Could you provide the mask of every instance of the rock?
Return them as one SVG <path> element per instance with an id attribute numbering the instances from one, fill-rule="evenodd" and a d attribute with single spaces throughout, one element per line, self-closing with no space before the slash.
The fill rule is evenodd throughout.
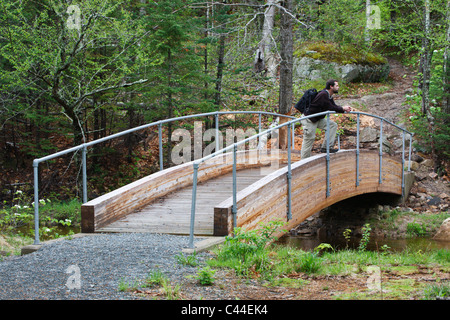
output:
<path id="1" fill-rule="evenodd" d="M 419 168 L 419 163 L 418 163 L 414 161 L 406 161 L 405 165 L 406 167 L 410 166 L 410 169 L 414 171 L 417 171 Z"/>
<path id="2" fill-rule="evenodd" d="M 416 154 L 412 154 L 411 156 L 411 160 L 416 162 L 420 164 L 420 163 L 424 161 L 424 160 L 421 156 Z"/>
<path id="3" fill-rule="evenodd" d="M 311 229 L 302 229 L 297 231 L 298 234 L 304 236 L 310 236 L 315 234 L 315 231 Z"/>
<path id="4" fill-rule="evenodd" d="M 438 230 L 436 234 L 433 238 L 437 240 L 441 240 L 450 241 L 450 218 L 446 218 L 448 219 L 444 220 L 441 226 Z"/>
<path id="5" fill-rule="evenodd" d="M 331 77 L 335 77 L 346 82 L 380 82 L 386 80 L 390 71 L 390 67 L 388 63 L 380 65 L 369 66 L 353 64 L 339 65 L 338 63 L 319 60 L 307 57 L 302 57 L 300 58 L 294 58 L 293 73 L 294 82 L 297 81 L 301 81 L 306 79 L 313 80 L 321 79 L 326 80 Z"/>
<path id="6" fill-rule="evenodd" d="M 420 172 L 416 172 L 415 176 L 417 181 L 421 181 L 425 179 L 426 178 L 426 174 Z"/>
<path id="7" fill-rule="evenodd" d="M 438 174 L 434 172 L 433 172 L 428 175 L 431 179 L 436 179 L 438 176 Z"/>
<path id="8" fill-rule="evenodd" d="M 427 202 L 428 205 L 433 206 L 440 204 L 441 200 L 441 198 L 439 197 L 434 197 L 429 200 Z"/>
<path id="9" fill-rule="evenodd" d="M 378 136 L 378 130 L 375 129 L 371 127 L 365 127 L 361 130 L 360 135 L 360 142 L 372 142 L 377 140 Z"/>
<path id="10" fill-rule="evenodd" d="M 392 143 L 389 142 L 386 137 L 383 137 L 382 146 L 382 150 L 383 152 L 390 153 L 392 149 L 393 148 Z"/>
<path id="11" fill-rule="evenodd" d="M 381 95 L 381 98 L 384 99 L 392 99 L 396 98 L 397 95 L 395 93 L 391 92 L 389 93 L 385 93 Z"/>
<path id="12" fill-rule="evenodd" d="M 431 168 L 434 167 L 434 164 L 432 160 L 428 159 L 424 160 L 421 164 L 423 166 Z"/>
<path id="13" fill-rule="evenodd" d="M 442 199 L 446 199 L 449 198 L 449 195 L 445 194 L 447 193 L 442 193 L 438 196 Z"/>
<path id="14" fill-rule="evenodd" d="M 420 199 L 424 200 L 429 197 L 428 196 L 427 194 L 422 192 L 418 192 L 417 195 L 419 198 L 420 196 Z"/>
<path id="15" fill-rule="evenodd" d="M 403 140 L 399 139 L 395 139 L 393 143 L 394 147 L 395 145 L 395 148 L 399 149 L 402 148 L 403 144 Z"/>

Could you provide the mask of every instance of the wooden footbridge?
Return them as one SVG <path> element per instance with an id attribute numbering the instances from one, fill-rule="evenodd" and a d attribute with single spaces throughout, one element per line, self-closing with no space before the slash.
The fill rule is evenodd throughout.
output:
<path id="1" fill-rule="evenodd" d="M 203 158 L 165 169 L 89 201 L 85 201 L 81 208 L 82 232 L 146 232 L 190 235 L 190 247 L 194 235 L 222 236 L 231 234 L 234 227 L 257 228 L 260 224 L 276 219 L 287 221 L 287 230 L 296 226 L 316 212 L 342 200 L 368 193 L 387 193 L 405 197 L 408 192 L 410 171 L 405 165 L 405 130 L 392 124 L 403 131 L 403 150 L 401 158 L 383 153 L 381 142 L 379 150 L 359 150 L 359 112 L 358 119 L 357 148 L 352 150 L 342 150 L 336 153 L 321 153 L 306 159 L 300 159 L 299 151 L 291 149 L 292 127 L 299 119 L 295 119 L 263 132 L 243 140 Z M 237 151 L 238 145 L 264 136 L 287 125 L 287 150 L 259 148 Z M 382 141 L 382 126 L 387 120 L 380 118 L 380 141 Z"/>

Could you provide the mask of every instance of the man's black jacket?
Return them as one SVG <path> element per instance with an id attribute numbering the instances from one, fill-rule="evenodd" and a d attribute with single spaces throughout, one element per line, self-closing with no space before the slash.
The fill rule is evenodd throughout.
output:
<path id="1" fill-rule="evenodd" d="M 340 106 L 336 105 L 333 98 L 329 96 L 328 90 L 324 89 L 319 92 L 315 98 L 311 103 L 310 106 L 305 115 L 310 115 L 327 111 L 334 111 L 338 113 L 345 113 L 344 109 Z M 325 117 L 325 114 L 320 116 L 310 118 L 311 122 L 316 122 Z"/>

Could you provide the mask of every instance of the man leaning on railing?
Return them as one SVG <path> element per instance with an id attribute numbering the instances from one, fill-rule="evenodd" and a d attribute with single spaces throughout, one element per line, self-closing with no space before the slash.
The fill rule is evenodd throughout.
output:
<path id="1" fill-rule="evenodd" d="M 305 115 L 306 116 L 328 111 L 334 111 L 338 113 L 350 112 L 352 109 L 349 105 L 341 106 L 336 105 L 333 98 L 333 94 L 338 93 L 339 85 L 337 81 L 333 79 L 326 81 L 326 88 L 320 91 L 312 101 L 308 109 L 306 110 Z M 312 117 L 301 121 L 303 128 L 303 140 L 301 152 L 301 158 L 304 159 L 311 156 L 311 151 L 315 138 L 317 128 L 327 130 L 327 121 L 324 114 L 316 117 Z M 334 121 L 329 120 L 329 152 L 337 152 L 338 150 L 333 148 L 336 139 L 337 125 Z M 321 152 L 326 152 L 327 144 L 325 138 L 321 148 Z"/>

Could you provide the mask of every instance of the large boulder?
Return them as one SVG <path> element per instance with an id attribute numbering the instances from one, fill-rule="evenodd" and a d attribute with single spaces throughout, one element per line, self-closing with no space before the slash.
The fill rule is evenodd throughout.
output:
<path id="1" fill-rule="evenodd" d="M 389 64 L 387 63 L 379 65 L 367 65 L 349 64 L 341 65 L 337 63 L 305 57 L 301 57 L 299 58 L 294 58 L 293 75 L 294 81 L 311 80 L 315 80 L 319 79 L 326 80 L 333 78 L 341 79 L 345 82 L 380 82 L 386 80 L 389 74 L 390 70 Z"/>
<path id="2" fill-rule="evenodd" d="M 441 226 L 434 237 L 434 239 L 439 240 L 441 240 L 450 241 L 450 218 L 446 218 L 448 219 L 444 220 Z"/>

